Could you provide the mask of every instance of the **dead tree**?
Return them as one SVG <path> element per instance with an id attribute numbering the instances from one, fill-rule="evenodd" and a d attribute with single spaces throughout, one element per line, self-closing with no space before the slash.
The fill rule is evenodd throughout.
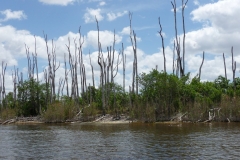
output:
<path id="1" fill-rule="evenodd" d="M 60 99 L 60 91 L 61 91 L 64 80 L 63 78 L 62 80 L 61 76 L 59 79 L 59 82 L 57 95 L 58 102 Z"/>
<path id="2" fill-rule="evenodd" d="M 185 73 L 185 36 L 186 38 L 185 32 L 186 34 L 185 29 L 185 22 L 184 11 L 186 6 L 188 2 L 188 0 L 185 1 L 187 2 L 184 3 L 185 0 L 182 0 L 182 18 L 183 32 L 183 55 L 182 53 L 183 57 L 182 55 L 183 59 L 182 61 L 183 63 L 183 76 Z"/>
<path id="3" fill-rule="evenodd" d="M 17 83 L 18 73 L 18 69 L 15 69 L 15 65 L 14 68 L 14 73 L 12 70 L 12 75 L 13 89 L 13 95 L 14 105 L 13 103 L 14 107 L 16 107 L 17 93 Z"/>
<path id="4" fill-rule="evenodd" d="M 164 58 L 164 73 L 166 73 L 166 60 L 165 53 L 164 40 L 162 33 L 162 28 L 160 20 L 160 16 L 158 19 L 160 28 L 160 31 L 158 32 L 160 35 L 162 42 L 163 58 Z"/>
<path id="5" fill-rule="evenodd" d="M 104 87 L 105 89 L 104 84 L 105 86 L 104 81 L 105 77 L 104 72 L 104 58 L 103 56 L 101 44 L 99 38 L 100 38 L 99 33 L 99 27 L 97 18 L 95 17 L 97 25 L 98 37 L 98 63 L 100 67 L 100 85 L 102 93 L 102 104 L 103 114 L 105 117 L 105 107 L 106 109 L 105 102 L 105 94 Z"/>
<path id="6" fill-rule="evenodd" d="M 45 102 L 47 107 L 48 107 L 48 106 L 50 99 L 51 99 L 49 94 L 52 93 L 48 90 L 51 88 L 51 81 L 50 80 L 51 78 L 49 66 L 48 67 L 48 68 L 43 70 L 44 74 L 45 84 L 46 89 L 47 89 Z"/>
<path id="7" fill-rule="evenodd" d="M 76 41 L 76 39 L 74 39 L 75 49 L 75 56 L 74 67 L 75 73 L 73 79 L 74 77 L 75 85 L 75 91 L 76 89 L 75 94 L 75 100 L 78 105 L 79 103 L 79 96 L 78 81 L 78 69 L 77 71 L 78 65 L 78 56 L 80 55 L 77 55 L 77 51 L 78 49 Z"/>
<path id="8" fill-rule="evenodd" d="M 123 68 L 123 90 L 125 94 L 125 77 L 126 63 L 126 54 L 124 54 L 124 47 L 122 42 L 122 54 Z"/>
<path id="9" fill-rule="evenodd" d="M 95 89 L 95 87 L 94 75 L 94 71 L 93 66 L 91 60 L 90 52 L 89 52 L 90 66 L 91 66 L 92 74 L 92 84 Z"/>
<path id="10" fill-rule="evenodd" d="M 78 57 L 78 61 L 79 65 L 80 69 L 79 67 L 80 75 L 81 90 L 81 94 L 84 95 L 85 91 L 84 89 L 84 85 L 83 81 L 84 77 L 82 72 L 83 70 L 83 60 L 82 51 L 82 47 L 84 43 L 84 37 L 82 37 L 81 32 L 81 27 L 79 27 L 79 40 L 78 55 L 79 53 Z"/>
<path id="11" fill-rule="evenodd" d="M 89 102 L 88 99 L 88 89 L 86 88 L 88 88 L 86 80 L 86 75 L 85 66 L 83 63 L 82 71 L 83 81 L 83 85 L 84 89 L 86 92 L 86 102 L 88 103 Z"/>
<path id="12" fill-rule="evenodd" d="M 179 69 L 180 73 L 180 77 L 184 76 L 185 62 L 184 63 L 185 57 L 185 25 L 184 14 L 184 10 L 188 1 L 188 0 L 184 3 L 184 0 L 182 0 L 182 14 L 183 30 L 183 54 L 181 58 L 181 54 L 180 39 L 181 38 L 178 38 L 177 21 L 177 14 L 176 16 L 177 11 L 176 0 L 174 0 L 174 4 L 171 0 L 171 2 L 173 9 L 174 15 L 175 31 L 176 48 L 178 59 L 177 57 L 178 61 Z"/>
<path id="13" fill-rule="evenodd" d="M 113 68 L 113 72 L 115 72 L 115 75 L 114 73 L 112 77 L 113 81 L 112 84 L 113 82 L 113 88 L 112 88 L 114 96 L 114 101 L 113 106 L 115 107 L 115 111 L 117 117 L 118 115 L 118 113 L 115 106 L 116 106 L 116 99 L 115 92 L 116 94 L 115 88 L 114 79 L 116 76 L 118 72 L 118 67 L 120 64 L 122 60 L 123 59 L 119 60 L 119 56 L 120 57 L 122 51 L 120 51 L 118 55 L 116 66 Z"/>
<path id="14" fill-rule="evenodd" d="M 49 80 L 51 81 L 51 85 L 47 85 L 50 86 L 51 86 L 50 89 L 50 101 L 51 103 L 55 101 L 56 96 L 55 89 L 55 78 L 56 72 L 60 66 L 60 61 L 57 66 L 56 57 L 56 53 L 55 51 L 56 47 L 53 42 L 53 39 L 52 42 L 52 49 L 51 54 L 49 51 L 47 35 L 44 34 L 44 36 L 46 47 L 48 58 L 48 65 L 49 75 L 48 75 L 50 79 Z"/>
<path id="15" fill-rule="evenodd" d="M 226 66 L 224 53 L 223 54 L 223 58 L 224 64 L 225 76 L 226 81 L 227 79 L 227 75 Z"/>
<path id="16" fill-rule="evenodd" d="M 136 34 L 132 28 L 132 14 L 133 13 L 129 12 L 130 28 L 130 38 L 133 50 L 134 55 L 133 68 L 132 84 L 132 92 L 134 95 L 135 91 L 135 80 L 136 82 L 136 95 L 138 95 L 138 77 L 137 79 L 138 74 L 138 70 L 137 55 L 137 45 Z"/>
<path id="17" fill-rule="evenodd" d="M 234 61 L 233 52 L 233 47 L 231 48 L 232 60 L 232 69 L 233 75 L 233 79 L 234 93 L 236 89 L 235 75 L 236 67 L 236 61 Z"/>
<path id="18" fill-rule="evenodd" d="M 69 97 L 69 93 L 68 82 L 68 74 L 70 70 L 67 70 L 66 59 L 66 55 L 64 52 L 64 58 L 65 72 L 65 79 L 66 87 L 67 97 Z"/>
<path id="19" fill-rule="evenodd" d="M 72 56 L 70 48 L 71 44 L 70 46 L 70 38 L 68 38 L 68 40 L 69 44 L 67 45 L 66 46 L 68 50 L 68 54 L 69 64 L 70 69 L 68 70 L 70 70 L 72 83 L 71 84 L 71 96 L 74 100 L 75 98 L 75 77 L 74 79 L 75 75 L 74 77 L 75 73 L 75 67 L 74 58 Z"/>
<path id="20" fill-rule="evenodd" d="M 202 62 L 199 69 L 199 77 L 198 77 L 200 81 L 201 75 L 201 71 L 204 61 L 204 52 L 203 50 Z"/>
<path id="21" fill-rule="evenodd" d="M 175 73 L 175 62 L 174 64 L 175 60 L 175 39 L 174 41 L 173 54 L 173 66 L 172 64 L 173 76 Z"/>
<path id="22" fill-rule="evenodd" d="M 113 67 L 115 52 L 115 44 L 116 40 L 115 35 L 115 31 L 114 29 L 114 34 L 113 47 L 112 45 L 113 50 L 112 51 L 113 53 L 111 61 L 111 83 L 113 83 L 114 79 L 113 73 L 114 75 L 113 71 L 114 72 Z"/>
<path id="23" fill-rule="evenodd" d="M 33 56 L 34 64 L 36 68 L 36 74 L 37 80 L 36 78 L 37 82 L 38 83 L 39 83 L 38 70 L 38 65 L 37 56 L 37 52 L 36 47 L 37 49 L 36 44 L 36 37 L 34 36 L 35 41 L 34 45 L 35 43 L 35 51 Z M 41 112 L 41 108 L 39 94 L 39 89 L 37 89 L 37 105 L 40 105 L 38 106 L 39 108 L 40 114 Z"/>
<path id="24" fill-rule="evenodd" d="M 8 64 L 3 61 L 2 62 L 2 101 L 4 101 L 6 96 L 5 87 L 5 74 L 7 65 Z"/>
<path id="25" fill-rule="evenodd" d="M 32 75 L 34 67 L 32 65 L 31 56 L 30 58 L 29 46 L 28 48 L 26 44 L 25 43 L 26 57 L 27 55 L 28 67 L 28 79 L 34 78 L 33 77 L 33 73 Z"/>

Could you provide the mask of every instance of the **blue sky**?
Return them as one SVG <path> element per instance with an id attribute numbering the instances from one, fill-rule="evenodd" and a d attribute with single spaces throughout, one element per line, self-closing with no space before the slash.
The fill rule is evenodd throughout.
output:
<path id="1" fill-rule="evenodd" d="M 63 55 L 68 52 L 65 44 L 68 44 L 68 38 L 70 38 L 73 50 L 73 39 L 78 37 L 78 29 L 81 25 L 81 33 L 84 37 L 85 41 L 83 50 L 85 55 L 84 58 L 89 83 L 91 76 L 88 54 L 90 49 L 91 56 L 93 60 L 96 77 L 99 72 L 99 67 L 97 63 L 96 32 L 96 23 L 94 18 L 96 16 L 99 22 L 100 31 L 100 39 L 103 46 L 103 51 L 106 51 L 106 47 L 112 45 L 113 39 L 113 32 L 115 29 L 116 35 L 116 52 L 121 48 L 121 43 L 124 43 L 125 51 L 127 58 L 127 86 L 131 81 L 132 63 L 133 55 L 129 35 L 129 21 L 128 12 L 133 12 L 132 26 L 138 37 L 138 50 L 139 72 L 148 72 L 158 64 L 158 70 L 163 70 L 163 62 L 161 40 L 157 32 L 159 30 L 158 17 L 161 17 L 161 23 L 163 28 L 167 62 L 167 72 L 172 73 L 172 54 L 174 34 L 174 19 L 171 2 L 170 0 L 68 0 L 9 0 L 0 2 L 0 44 L 0 60 L 8 63 L 7 75 L 8 83 L 7 89 L 11 91 L 11 69 L 15 66 L 22 72 L 26 74 L 27 61 L 25 53 L 25 44 L 30 48 L 30 52 L 34 50 L 34 35 L 36 36 L 37 42 L 37 51 L 39 60 L 40 70 L 39 76 L 43 78 L 42 70 L 47 66 L 47 56 L 43 36 L 43 30 L 48 36 L 50 42 L 52 38 L 56 47 L 57 59 L 61 64 L 60 68 L 57 72 L 57 79 L 63 75 Z M 238 0 L 189 0 L 185 10 L 186 40 L 186 67 L 193 78 L 197 73 L 202 60 L 202 52 L 205 51 L 205 61 L 202 70 L 202 80 L 214 80 L 219 75 L 224 75 L 224 71 L 222 57 L 222 52 L 226 55 L 227 71 L 229 79 L 232 77 L 230 52 L 233 45 L 234 49 L 234 57 L 237 62 L 237 76 L 239 75 L 240 55 L 240 25 L 239 21 L 240 9 L 240 4 Z M 178 9 L 177 15 L 178 19 L 178 31 L 180 38 L 182 35 L 181 0 L 176 0 Z M 122 69 L 120 68 L 116 81 L 121 84 L 122 80 Z"/>

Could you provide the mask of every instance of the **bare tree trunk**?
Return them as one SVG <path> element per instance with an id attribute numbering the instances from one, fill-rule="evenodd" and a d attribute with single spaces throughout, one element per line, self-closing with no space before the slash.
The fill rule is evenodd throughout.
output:
<path id="1" fill-rule="evenodd" d="M 48 69 L 44 69 L 44 75 L 46 90 L 47 90 L 46 97 L 46 101 L 45 102 L 47 107 L 48 107 L 49 101 L 50 100 L 49 93 L 49 89 L 51 88 L 50 83 L 50 70 L 48 66 Z"/>
<path id="2" fill-rule="evenodd" d="M 166 61 L 165 52 L 164 41 L 162 33 L 162 27 L 160 21 L 160 17 L 158 18 L 160 29 L 159 34 L 160 34 L 162 41 L 163 57 L 164 59 L 164 73 L 166 73 Z"/>
<path id="3" fill-rule="evenodd" d="M 123 67 L 123 90 L 125 94 L 125 76 L 126 62 L 126 54 L 124 54 L 124 47 L 122 42 L 122 53 Z"/>
<path id="4" fill-rule="evenodd" d="M 226 66 L 224 53 L 223 54 L 223 58 L 224 64 L 225 76 L 226 81 L 227 79 L 227 75 Z"/>
<path id="5" fill-rule="evenodd" d="M 183 57 L 182 61 L 183 65 L 182 63 L 183 67 L 182 66 L 183 70 L 182 68 L 183 72 L 183 76 L 185 73 L 185 36 L 186 38 L 185 31 L 185 24 L 184 11 L 186 6 L 188 2 L 188 0 L 185 1 L 187 2 L 184 3 L 185 0 L 182 0 L 182 16 L 183 30 Z"/>
<path id="6" fill-rule="evenodd" d="M 102 49 L 101 44 L 99 40 L 99 27 L 97 18 L 95 17 L 97 25 L 98 35 L 98 63 L 100 67 L 101 75 L 100 77 L 101 81 L 100 79 L 101 83 L 100 85 L 102 92 L 102 102 L 103 114 L 105 117 L 105 98 L 104 93 L 105 95 L 104 91 L 105 93 L 104 88 L 105 88 L 104 85 L 104 75 L 105 77 L 104 72 L 103 66 L 104 58 L 102 53 Z"/>
<path id="7" fill-rule="evenodd" d="M 172 65 L 173 72 L 173 76 L 175 73 L 175 62 L 174 64 L 175 60 L 175 39 L 174 41 L 173 54 L 173 67 Z"/>
<path id="8" fill-rule="evenodd" d="M 61 87 L 64 81 L 65 80 L 60 77 L 59 80 L 59 82 L 57 95 L 58 102 L 60 99 L 60 92 L 62 87 Z"/>
<path id="9" fill-rule="evenodd" d="M 235 77 L 236 65 L 236 61 L 234 61 L 233 52 L 233 47 L 231 48 L 232 60 L 232 69 L 233 75 L 233 79 L 234 93 L 236 89 Z"/>
<path id="10" fill-rule="evenodd" d="M 50 103 L 54 102 L 55 98 L 56 98 L 55 87 L 55 74 L 58 69 L 60 65 L 60 61 L 58 65 L 56 63 L 56 53 L 55 51 L 56 47 L 53 42 L 53 39 L 52 42 L 52 49 L 51 54 L 49 51 L 47 35 L 44 34 L 44 37 L 47 51 L 48 59 L 48 64 L 49 68 L 48 69 L 49 71 L 49 75 L 48 75 L 50 79 L 48 80 L 51 81 L 50 96 Z"/>
<path id="11" fill-rule="evenodd" d="M 181 53 L 180 46 L 180 37 L 178 40 L 178 36 L 177 23 L 177 19 L 176 15 L 177 11 L 176 0 L 174 0 L 174 4 L 172 1 L 171 3 L 173 7 L 174 15 L 175 31 L 176 47 L 177 54 L 179 63 L 178 62 L 180 72 L 180 76 L 183 76 L 184 75 L 183 70 L 181 58 L 181 54 L 180 51 Z"/>
<path id="12" fill-rule="evenodd" d="M 67 97 L 69 97 L 69 93 L 68 82 L 68 74 L 70 70 L 67 71 L 66 60 L 66 55 L 64 52 L 64 57 L 65 71 L 65 81 L 66 85 Z"/>
<path id="13" fill-rule="evenodd" d="M 84 90 L 83 77 L 84 79 L 82 71 L 83 69 L 83 61 L 82 50 L 82 46 L 84 42 L 84 37 L 82 37 L 81 32 L 81 25 L 79 28 L 79 46 L 78 51 L 79 51 L 78 55 L 79 53 L 78 57 L 79 65 L 80 69 L 79 67 L 80 75 L 81 90 L 81 94 L 84 95 Z"/>
<path id="14" fill-rule="evenodd" d="M 130 28 L 130 38 L 133 50 L 134 55 L 133 68 L 133 72 L 132 87 L 132 93 L 135 93 L 135 80 L 136 82 L 136 93 L 138 96 L 138 77 L 137 79 L 138 73 L 137 57 L 137 46 L 136 35 L 133 29 L 132 28 L 132 14 L 133 13 L 129 12 Z"/>
<path id="15" fill-rule="evenodd" d="M 37 49 L 36 44 L 36 38 L 34 35 L 35 43 L 35 51 L 34 58 L 36 69 L 37 83 L 39 83 L 38 70 L 38 64 L 37 61 L 38 63 L 37 58 L 37 54 L 36 47 Z M 40 114 L 41 112 L 41 108 L 39 94 L 39 89 L 37 89 L 37 103 L 39 110 Z"/>
<path id="16" fill-rule="evenodd" d="M 16 70 L 14 65 L 14 73 L 12 70 L 12 74 L 13 88 L 13 94 L 14 104 L 13 104 L 15 108 L 16 106 L 16 102 L 17 96 L 16 98 L 17 86 L 17 81 L 18 69 Z"/>
<path id="17" fill-rule="evenodd" d="M 204 61 L 204 50 L 203 53 L 202 62 L 199 69 L 199 81 L 201 78 L 201 71 Z"/>
<path id="18" fill-rule="evenodd" d="M 78 73 L 77 69 L 78 63 L 77 58 L 78 60 L 77 53 L 77 46 L 76 39 L 74 39 L 75 49 L 75 54 L 74 65 L 75 63 L 74 67 L 75 73 L 74 77 L 75 81 L 74 79 L 75 83 L 75 90 L 76 88 L 75 99 L 76 103 L 79 104 L 80 102 L 79 101 L 79 97 L 78 82 L 78 75 L 77 77 Z"/>
<path id="19" fill-rule="evenodd" d="M 2 100 L 4 101 L 6 96 L 5 89 L 5 73 L 7 65 L 8 64 L 3 61 L 2 62 Z"/>
<path id="20" fill-rule="evenodd" d="M 92 84 L 95 89 L 95 87 L 94 74 L 94 72 L 93 65 L 92 65 L 90 53 L 89 52 L 90 66 L 91 64 L 92 76 Z"/>

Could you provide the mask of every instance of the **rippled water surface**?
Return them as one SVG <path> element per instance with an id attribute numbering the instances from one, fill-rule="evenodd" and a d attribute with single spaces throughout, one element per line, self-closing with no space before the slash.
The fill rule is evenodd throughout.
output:
<path id="1" fill-rule="evenodd" d="M 240 155 L 240 123 L 218 123 L 196 124 L 140 124 L 90 124 L 77 124 L 51 125 L 47 124 L 27 125 L 12 125 L 0 126 L 0 159 L 238 159 Z"/>

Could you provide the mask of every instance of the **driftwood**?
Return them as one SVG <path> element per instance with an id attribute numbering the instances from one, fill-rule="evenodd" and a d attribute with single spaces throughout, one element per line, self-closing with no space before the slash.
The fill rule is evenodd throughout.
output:
<path id="1" fill-rule="evenodd" d="M 3 121 L 5 122 L 0 123 L 0 124 L 5 125 L 15 123 L 33 123 L 31 122 L 37 123 L 41 123 L 42 121 L 40 117 L 18 117 L 10 119 Z"/>
<path id="2" fill-rule="evenodd" d="M 218 111 L 218 115 L 219 117 L 219 113 L 221 109 L 222 108 L 212 108 L 214 109 L 210 109 L 209 112 L 209 119 L 204 121 L 203 123 L 210 122 L 214 120 L 216 116 L 215 111 Z M 211 112 L 212 112 L 212 113 L 211 114 Z"/>
<path id="3" fill-rule="evenodd" d="M 16 119 L 11 119 L 4 121 L 2 124 L 2 125 L 14 123 L 16 122 Z"/>
<path id="4" fill-rule="evenodd" d="M 174 121 L 175 120 L 176 121 L 180 121 L 178 122 L 182 121 L 182 117 L 184 117 L 187 113 L 187 112 L 183 114 L 181 113 L 177 114 L 176 116 L 172 117 L 170 121 Z"/>

